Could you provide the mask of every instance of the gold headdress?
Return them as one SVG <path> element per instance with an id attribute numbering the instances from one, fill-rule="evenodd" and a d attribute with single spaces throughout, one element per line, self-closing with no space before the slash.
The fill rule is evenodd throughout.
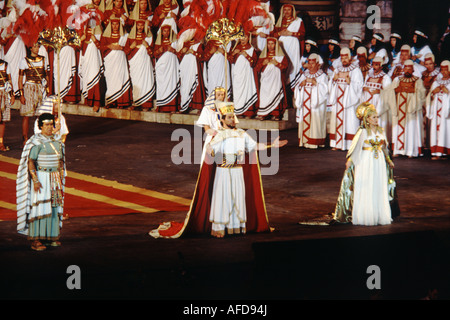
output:
<path id="1" fill-rule="evenodd" d="M 218 108 L 222 116 L 223 115 L 230 113 L 234 114 L 234 103 L 232 102 L 222 102 L 218 103 Z"/>
<path id="2" fill-rule="evenodd" d="M 368 128 L 367 117 L 372 114 L 377 113 L 376 107 L 372 104 L 367 102 L 364 102 L 357 107 L 356 111 L 356 115 L 359 120 L 362 121 L 362 125 L 364 128 Z"/>

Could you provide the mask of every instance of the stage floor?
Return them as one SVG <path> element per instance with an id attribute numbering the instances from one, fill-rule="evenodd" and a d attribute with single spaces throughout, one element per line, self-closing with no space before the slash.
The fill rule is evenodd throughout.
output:
<path id="1" fill-rule="evenodd" d="M 218 299 L 367 299 L 374 298 L 397 299 L 419 299 L 427 295 L 428 290 L 437 288 L 442 299 L 449 299 L 450 233 L 449 160 L 432 161 L 429 155 L 413 159 L 403 157 L 395 158 L 395 173 L 401 214 L 391 225 L 370 227 L 346 225 L 303 225 L 298 222 L 324 219 L 333 212 L 345 166 L 345 152 L 328 149 L 310 150 L 297 147 L 297 129 L 280 132 L 281 139 L 288 139 L 288 145 L 279 151 L 279 162 L 274 155 L 262 168 L 276 174 L 262 176 L 267 213 L 274 232 L 231 236 L 219 239 L 204 235 L 173 239 L 154 239 L 147 233 L 165 221 L 183 221 L 197 180 L 201 143 L 192 126 L 155 123 L 65 115 L 70 131 L 66 145 L 67 170 L 92 179 L 84 184 L 102 181 L 115 181 L 122 186 L 132 186 L 132 194 L 118 201 L 119 195 L 102 193 L 97 203 L 98 208 L 116 205 L 121 209 L 97 215 L 87 202 L 72 201 L 66 212 L 70 218 L 64 221 L 61 238 L 62 246 L 41 252 L 32 251 L 26 238 L 16 233 L 15 220 L 0 221 L 0 299 Z M 7 124 L 5 142 L 12 150 L 0 154 L 11 165 L 21 157 L 21 119 L 14 109 L 13 120 Z M 127 210 L 127 203 L 137 203 L 143 191 L 165 196 L 172 202 L 176 200 L 180 206 L 162 206 L 153 211 L 138 209 L 152 207 L 149 203 Z M 13 205 L 15 190 L 11 176 L 14 170 L 9 168 L 9 186 L 0 196 L 0 200 L 8 204 L 0 208 L 0 217 Z M 377 265 L 381 272 L 381 289 L 368 290 L 368 267 Z M 81 276 L 81 289 L 69 290 L 66 283 L 71 274 L 67 268 L 73 265 L 79 266 Z M 192 151 L 184 158 L 188 163 L 176 164 L 181 137 L 191 137 Z M 78 181 L 73 189 L 82 189 L 83 181 Z M 84 192 L 100 193 L 95 187 Z M 8 168 L 0 162 L 0 172 Z"/>

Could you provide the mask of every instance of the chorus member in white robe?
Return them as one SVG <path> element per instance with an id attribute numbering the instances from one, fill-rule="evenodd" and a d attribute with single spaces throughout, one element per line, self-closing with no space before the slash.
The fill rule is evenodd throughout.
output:
<path id="1" fill-rule="evenodd" d="M 320 68 L 320 60 L 318 55 L 313 53 L 308 57 L 308 68 L 301 76 L 299 85 L 295 88 L 294 93 L 296 113 L 296 119 L 298 123 L 298 131 L 299 147 L 312 148 L 324 147 L 326 138 L 326 109 L 328 98 L 328 77 Z"/>
<path id="2" fill-rule="evenodd" d="M 288 59 L 285 55 L 277 39 L 278 38 L 270 37 L 267 40 L 267 44 L 263 51 L 259 57 L 255 69 L 259 76 L 260 85 L 259 96 L 259 106 L 257 114 L 257 118 L 261 120 L 264 119 L 281 120 L 283 114 L 287 107 L 285 82 L 288 65 Z"/>
<path id="3" fill-rule="evenodd" d="M 107 108 L 111 107 L 126 108 L 130 106 L 132 102 L 132 90 L 127 58 L 124 50 L 127 42 L 128 34 L 124 32 L 123 28 L 118 18 L 112 17 L 101 38 L 101 47 L 105 71 L 104 73 L 107 87 L 105 95 L 105 103 Z"/>
<path id="4" fill-rule="evenodd" d="M 431 87 L 429 95 L 427 96 L 426 109 L 426 115 L 430 120 L 430 148 L 433 161 L 445 156 L 448 156 L 450 151 L 450 70 L 450 63 L 447 59 L 440 63 L 440 71 L 442 76 L 434 81 Z"/>
<path id="5" fill-rule="evenodd" d="M 410 157 L 415 157 L 423 155 L 422 148 L 422 123 L 423 119 L 422 109 L 425 99 L 425 90 L 423 82 L 420 78 L 413 75 L 413 60 L 406 60 L 404 68 L 404 75 L 394 79 L 390 86 L 386 89 L 383 95 L 386 94 L 386 100 L 390 108 L 392 115 L 392 136 L 393 152 L 394 156 L 402 155 Z"/>
<path id="6" fill-rule="evenodd" d="M 93 27 L 87 26 L 81 38 L 82 43 L 78 68 L 79 72 L 81 94 L 83 95 L 85 104 L 92 107 L 94 112 L 97 112 L 103 103 L 101 94 L 100 81 L 103 76 L 104 78 L 104 67 L 102 55 L 100 49 L 100 43 L 102 31 L 101 30 L 101 25 Z"/>
<path id="7" fill-rule="evenodd" d="M 217 105 L 225 100 L 226 91 L 225 88 L 217 87 L 208 97 L 206 100 L 199 117 L 195 124 L 203 128 L 205 133 L 204 146 L 202 151 L 201 164 L 205 161 L 206 146 L 222 127 L 220 120 L 220 113 Z"/>
<path id="8" fill-rule="evenodd" d="M 249 153 L 253 151 L 266 149 L 268 146 L 262 143 L 258 143 L 254 140 L 244 130 L 236 128 L 233 103 L 229 102 L 223 102 L 219 107 L 223 129 L 218 132 L 207 146 L 207 151 L 214 156 L 219 156 L 216 160 L 216 170 L 215 174 L 209 219 L 212 223 L 211 232 L 213 236 L 221 238 L 225 236 L 225 233 L 232 234 L 246 233 L 247 212 L 246 203 L 246 189 L 242 165 L 245 157 L 245 153 Z M 280 147 L 286 144 L 287 140 L 281 141 L 277 138 L 271 147 Z"/>
<path id="9" fill-rule="evenodd" d="M 105 5 L 105 9 L 103 17 L 103 21 L 105 25 L 105 27 L 110 23 L 112 19 L 119 19 L 122 26 L 124 28 L 129 18 L 129 14 L 127 6 L 125 0 L 106 0 Z"/>
<path id="10" fill-rule="evenodd" d="M 59 87 L 60 93 L 61 97 L 65 102 L 75 103 L 79 102 L 79 98 L 78 93 L 76 89 L 77 63 L 75 48 L 69 45 L 66 45 L 61 48 L 59 56 L 60 64 L 58 76 L 58 63 L 57 54 L 54 50 L 53 67 L 53 72 L 54 90 L 57 94 Z M 58 88 L 58 78 L 59 80 L 59 86 Z"/>
<path id="11" fill-rule="evenodd" d="M 360 103 L 364 81 L 361 71 L 356 65 L 351 63 L 351 54 L 349 48 L 343 48 L 340 55 L 342 66 L 335 69 L 329 82 L 329 98 L 328 103 L 331 107 L 331 114 L 329 130 L 330 140 L 330 145 L 332 149 L 348 150 L 359 126 L 359 122 L 355 114 L 356 108 Z"/>
<path id="12" fill-rule="evenodd" d="M 128 37 L 126 49 L 129 65 L 130 76 L 132 84 L 133 103 L 132 108 L 141 108 L 145 111 L 151 109 L 153 106 L 153 98 L 156 92 L 156 83 L 154 73 L 154 69 L 151 55 L 153 38 L 149 26 L 149 21 L 135 18 L 135 22 Z"/>
<path id="13" fill-rule="evenodd" d="M 231 64 L 231 70 L 233 94 L 233 99 L 235 110 L 235 114 L 251 118 L 256 116 L 258 98 L 257 75 L 255 68 L 258 58 L 255 48 L 250 43 L 248 34 L 245 34 L 236 44 L 228 57 Z"/>
<path id="14" fill-rule="evenodd" d="M 424 65 L 426 70 L 422 72 L 421 78 L 426 91 L 425 95 L 428 96 L 431 87 L 434 81 L 443 76 L 440 72 L 440 68 L 436 66 L 434 54 L 430 53 L 425 54 Z M 423 142 L 424 148 L 429 149 L 430 143 L 430 125 L 428 117 L 426 115 L 426 107 L 424 104 L 423 109 Z"/>
<path id="15" fill-rule="evenodd" d="M 404 74 L 404 64 L 406 61 L 411 59 L 411 48 L 410 46 L 405 44 L 401 47 L 399 55 L 399 59 L 398 63 L 392 66 L 388 73 L 391 78 L 392 79 L 393 79 Z M 413 65 L 413 75 L 417 77 L 421 77 L 422 73 L 427 69 L 425 67 L 419 64 L 414 62 Z"/>
<path id="16" fill-rule="evenodd" d="M 1 39 L 0 43 L 3 49 L 3 58 L 8 64 L 11 70 L 11 75 L 12 85 L 15 91 L 14 93 L 17 97 L 20 93 L 19 92 L 18 78 L 19 80 L 19 66 L 22 60 L 27 56 L 27 52 L 26 47 L 23 41 L 20 36 L 16 36 L 13 34 L 8 34 L 6 37 Z"/>
<path id="17" fill-rule="evenodd" d="M 164 23 L 171 23 L 172 28 L 175 32 L 179 31 L 176 28 L 179 16 L 179 6 L 177 0 L 160 0 L 158 5 L 155 9 L 152 21 L 153 26 L 158 30 Z"/>
<path id="18" fill-rule="evenodd" d="M 225 62 L 225 49 L 220 41 L 211 39 L 207 42 L 204 48 L 202 59 L 204 63 L 204 80 L 207 96 L 217 87 L 223 87 L 227 89 L 227 98 L 231 98 L 232 94 L 232 90 L 231 67 L 229 61 Z M 226 48 L 227 52 L 227 56 L 231 48 L 231 41 Z M 225 63 L 227 64 L 225 70 Z"/>
<path id="19" fill-rule="evenodd" d="M 187 112 L 191 110 L 197 110 L 201 112 L 206 96 L 203 78 L 203 71 L 201 59 L 203 52 L 203 47 L 201 42 L 193 40 L 184 42 L 183 47 L 176 53 L 180 62 L 179 64 L 180 76 L 180 112 Z"/>
<path id="20" fill-rule="evenodd" d="M 263 51 L 267 43 L 267 39 L 270 35 L 273 30 L 275 23 L 275 18 L 272 12 L 270 12 L 270 1 L 259 0 L 261 6 L 267 13 L 271 21 L 268 25 L 264 26 L 258 27 L 253 31 L 251 33 L 252 37 L 250 38 L 253 40 L 252 44 L 259 52 Z"/>
<path id="21" fill-rule="evenodd" d="M 288 88 L 293 89 L 298 83 L 301 72 L 301 67 L 300 59 L 304 48 L 305 28 L 303 21 L 300 17 L 297 17 L 296 11 L 294 6 L 290 4 L 286 4 L 282 6 L 280 16 L 274 28 L 274 36 L 278 38 L 290 60 L 290 65 L 288 71 Z"/>
<path id="22" fill-rule="evenodd" d="M 164 21 L 158 32 L 153 51 L 155 60 L 156 90 L 156 100 L 157 110 L 160 112 L 169 112 L 173 113 L 178 111 L 179 105 L 179 90 L 180 86 L 179 71 L 179 62 L 176 53 L 176 35 L 170 24 L 165 24 Z"/>
<path id="23" fill-rule="evenodd" d="M 4 138 L 6 123 L 11 121 L 11 105 L 13 105 L 15 101 L 14 91 L 12 86 L 11 73 L 8 63 L 5 61 L 0 59 L 0 151 L 8 151 L 11 149 L 9 147 L 4 145 Z"/>
<path id="24" fill-rule="evenodd" d="M 383 59 L 380 57 L 375 57 L 372 61 L 372 69 L 369 70 L 365 78 L 362 95 L 361 102 L 367 102 L 374 105 L 377 111 L 379 119 L 379 126 L 383 128 L 387 135 L 390 131 L 389 120 L 390 111 L 389 113 L 389 107 L 385 101 L 380 97 L 382 97 L 381 92 L 387 88 L 391 84 L 392 80 L 382 69 L 382 65 Z"/>
<path id="25" fill-rule="evenodd" d="M 378 126 L 378 116 L 373 105 L 365 103 L 360 107 L 358 107 L 358 113 L 362 123 L 357 133 L 347 154 L 346 168 L 334 214 L 334 221 L 345 223 L 351 222 L 354 225 L 366 225 L 366 226 L 391 224 L 392 220 L 392 214 L 390 205 L 395 187 L 392 177 L 392 171 L 394 164 L 389 156 L 388 147 L 388 141 L 382 128 Z"/>
<path id="26" fill-rule="evenodd" d="M 419 30 L 415 30 L 413 37 L 413 45 L 411 48 L 411 58 L 414 62 L 419 64 L 424 65 L 425 61 L 425 56 L 429 53 L 433 53 L 428 43 L 428 37 L 423 31 Z"/>

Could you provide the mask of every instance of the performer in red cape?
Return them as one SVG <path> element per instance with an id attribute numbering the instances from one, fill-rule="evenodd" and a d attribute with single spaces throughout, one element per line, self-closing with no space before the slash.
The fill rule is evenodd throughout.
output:
<path id="1" fill-rule="evenodd" d="M 223 129 L 216 134 L 207 147 L 207 154 L 201 167 L 191 205 L 184 222 L 164 222 L 156 229 L 149 232 L 152 237 L 159 238 L 177 238 L 190 234 L 210 234 L 219 238 L 225 237 L 225 233 L 231 234 L 253 232 L 271 232 L 266 210 L 259 166 L 257 150 L 263 150 L 271 147 L 278 148 L 287 144 L 287 140 L 280 141 L 278 137 L 270 146 L 254 141 L 244 130 L 235 128 L 235 118 L 233 102 L 222 102 L 219 107 Z"/>

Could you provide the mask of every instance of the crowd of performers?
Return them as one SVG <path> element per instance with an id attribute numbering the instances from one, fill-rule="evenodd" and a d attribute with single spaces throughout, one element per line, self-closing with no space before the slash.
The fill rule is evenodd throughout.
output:
<path id="1" fill-rule="evenodd" d="M 389 171 L 394 167 L 387 148 L 396 156 L 418 157 L 429 147 L 434 160 L 447 156 L 450 145 L 450 62 L 439 53 L 439 62 L 427 42 L 427 35 L 419 30 L 415 31 L 412 44 L 401 43 L 402 37 L 397 33 L 392 33 L 386 45 L 382 33 L 374 33 L 369 47 L 364 46 L 358 36 L 353 37 L 348 47 L 341 47 L 338 39 L 329 39 L 327 53 L 320 52 L 316 40 L 307 37 L 304 23 L 292 5 L 282 5 L 278 19 L 268 26 L 255 29 L 225 48 L 216 40 L 205 41 L 193 39 L 179 43 L 177 23 L 181 10 L 176 0 L 164 0 L 153 10 L 148 0 L 139 0 L 135 2 L 94 0 L 84 8 L 99 13 L 101 23 L 87 24 L 81 37 L 81 47 L 65 46 L 60 51 L 60 74 L 56 76 L 56 52 L 38 43 L 26 47 L 18 36 L 11 35 L 1 38 L 3 59 L 0 64 L 2 112 L 0 150 L 8 150 L 3 143 L 4 124 L 10 120 L 10 105 L 20 99 L 25 159 L 39 160 L 40 147 L 31 153 L 31 148 L 42 144 L 50 146 L 54 153 L 43 150 L 42 160 L 51 154 L 50 178 L 58 173 L 63 182 L 63 145 L 54 146 L 49 136 L 39 133 L 28 140 L 28 123 L 48 96 L 53 97 L 58 87 L 64 103 L 78 103 L 82 99 L 96 111 L 101 107 L 154 109 L 159 112 L 196 112 L 200 115 L 197 124 L 203 126 L 208 135 L 203 152 L 202 161 L 218 151 L 214 147 L 227 149 L 227 138 L 242 138 L 242 150 L 230 150 L 234 163 L 223 165 L 227 170 L 236 169 L 242 171 L 235 177 L 220 174 L 222 166 L 213 170 L 206 166 L 200 168 L 209 175 L 214 171 L 216 176 L 207 183 L 215 184 L 215 178 L 223 179 L 219 191 L 224 185 L 240 181 L 240 194 L 248 187 L 243 182 L 246 171 L 257 182 L 260 174 L 236 164 L 238 153 L 283 146 L 286 142 L 261 147 L 235 127 L 238 117 L 280 120 L 288 107 L 295 108 L 298 125 L 298 142 L 300 147 L 313 148 L 324 147 L 328 136 L 331 149 L 348 151 L 347 168 L 334 218 L 348 222 L 349 208 L 343 208 L 340 203 L 349 190 L 355 190 L 354 201 L 365 208 L 368 203 L 383 203 L 384 207 L 374 213 L 375 220 L 367 222 L 363 218 L 361 224 L 390 224 L 392 214 L 386 214 L 394 187 L 389 187 Z M 366 183 L 359 179 L 362 164 L 367 164 L 368 159 L 374 160 L 378 171 L 373 174 L 374 184 L 382 189 L 383 198 L 369 199 L 357 194 L 353 184 Z M 241 207 L 236 207 L 232 196 L 230 212 L 212 224 L 212 235 L 223 237 L 226 228 L 232 230 L 246 227 L 240 224 L 245 198 L 239 199 Z M 52 100 L 51 119 L 39 119 L 38 129 L 46 130 L 46 123 L 61 123 Z M 266 220 L 264 230 L 269 229 L 264 205 L 254 203 L 259 219 Z M 208 207 L 214 208 L 215 191 L 199 201 L 209 201 Z M 186 229 L 187 223 L 176 226 L 175 235 Z M 49 191 L 54 202 L 58 204 L 58 193 Z M 225 217 L 234 216 L 234 222 L 229 227 Z M 36 169 L 30 164 L 26 169 L 31 176 Z M 154 230 L 157 237 L 168 230 Z M 55 180 L 49 179 L 48 186 L 55 187 Z M 261 194 L 254 199 L 262 199 L 262 187 L 258 185 Z M 228 103 L 222 110 L 219 103 Z M 372 151 L 369 156 L 360 150 Z M 203 206 L 202 213 L 209 220 Z M 269 11 L 270 3 L 264 2 Z M 35 183 L 33 191 L 39 190 Z"/>
<path id="2" fill-rule="evenodd" d="M 84 6 L 84 12 L 96 12 L 97 22 L 86 24 L 81 35 L 81 47 L 65 46 L 60 51 L 60 75 L 57 76 L 56 57 L 53 49 L 37 43 L 28 47 L 14 34 L 2 35 L 1 87 L 2 97 L 2 119 L 0 133 L 0 148 L 4 151 L 3 136 L 5 122 L 10 120 L 10 105 L 20 99 L 24 142 L 27 140 L 28 120 L 34 113 L 42 98 L 59 90 L 64 103 L 77 103 L 81 101 L 98 111 L 101 106 L 109 107 L 154 110 L 160 112 L 200 112 L 207 98 L 215 88 L 227 86 L 228 100 L 234 102 L 238 117 L 281 120 L 286 108 L 295 108 L 299 131 L 299 146 L 314 148 L 324 146 L 327 134 L 331 148 L 348 150 L 359 124 L 354 111 L 358 103 L 371 102 L 377 107 L 381 123 L 393 145 L 396 154 L 414 157 L 422 155 L 424 147 L 432 148 L 433 156 L 439 157 L 448 153 L 450 139 L 447 131 L 449 90 L 448 65 L 445 54 L 431 52 L 426 33 L 416 29 L 412 44 L 407 44 L 398 33 L 392 33 L 387 43 L 381 33 L 375 33 L 369 46 L 364 46 L 359 36 L 353 36 L 348 47 L 341 47 L 338 39 L 329 39 L 327 51 L 320 50 L 316 41 L 306 36 L 305 25 L 292 5 L 282 5 L 279 17 L 266 27 L 255 28 L 242 39 L 229 43 L 225 62 L 225 48 L 216 40 L 206 41 L 193 39 L 179 43 L 177 34 L 181 8 L 175 0 L 163 0 L 153 9 L 149 0 L 128 1 L 120 0 L 95 0 Z M 327 132 L 327 111 L 331 111 L 331 116 Z M 270 13 L 270 2 L 261 2 Z"/>

